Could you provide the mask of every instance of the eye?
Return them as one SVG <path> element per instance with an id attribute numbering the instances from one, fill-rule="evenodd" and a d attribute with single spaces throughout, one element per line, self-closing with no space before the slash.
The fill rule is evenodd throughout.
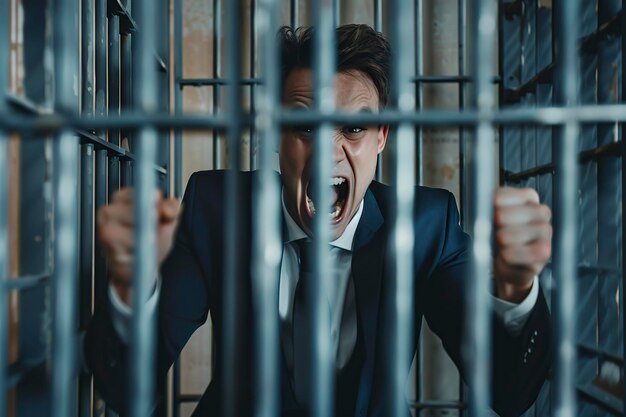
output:
<path id="1" fill-rule="evenodd" d="M 362 138 L 365 134 L 367 130 L 367 129 L 362 127 L 356 126 L 349 126 L 342 128 L 342 132 L 346 138 L 355 140 L 358 139 Z"/>
<path id="2" fill-rule="evenodd" d="M 314 133 L 314 128 L 311 126 L 298 126 L 293 129 L 294 134 L 302 138 L 304 138 L 309 139 L 313 137 Z"/>

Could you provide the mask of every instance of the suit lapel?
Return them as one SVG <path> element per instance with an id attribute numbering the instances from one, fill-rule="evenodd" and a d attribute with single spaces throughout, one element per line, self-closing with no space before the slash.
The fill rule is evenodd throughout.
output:
<path id="1" fill-rule="evenodd" d="M 357 416 L 366 415 L 369 403 L 373 380 L 379 311 L 381 285 L 382 281 L 385 255 L 385 239 L 382 233 L 378 233 L 385 220 L 372 193 L 369 188 L 365 195 L 363 213 L 356 232 L 353 247 L 352 271 L 355 288 L 356 300 L 360 329 L 363 333 L 363 339 L 365 350 L 365 359 L 360 380 L 355 412 Z"/>

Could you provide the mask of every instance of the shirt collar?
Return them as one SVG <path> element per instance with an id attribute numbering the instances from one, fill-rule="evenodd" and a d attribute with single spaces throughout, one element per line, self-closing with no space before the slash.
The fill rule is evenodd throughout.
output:
<path id="1" fill-rule="evenodd" d="M 352 251 L 352 247 L 355 233 L 363 211 L 363 201 L 361 201 L 358 210 L 347 226 L 342 235 L 338 238 L 330 243 L 330 245 L 348 251 Z M 296 241 L 302 239 L 309 238 L 306 234 L 297 224 L 288 212 L 284 203 L 284 198 L 281 198 L 283 215 L 285 219 L 287 234 L 286 232 L 285 243 Z"/>

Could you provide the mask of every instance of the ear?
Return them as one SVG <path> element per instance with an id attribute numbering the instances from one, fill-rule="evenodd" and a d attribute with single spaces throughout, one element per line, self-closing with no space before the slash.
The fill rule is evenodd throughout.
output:
<path id="1" fill-rule="evenodd" d="M 387 125 L 380 125 L 378 129 L 377 148 L 377 153 L 380 154 L 384 149 L 385 148 L 389 132 L 389 126 Z"/>

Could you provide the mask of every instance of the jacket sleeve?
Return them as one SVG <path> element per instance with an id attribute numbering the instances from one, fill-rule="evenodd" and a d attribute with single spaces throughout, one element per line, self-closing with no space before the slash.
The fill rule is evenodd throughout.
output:
<path id="1" fill-rule="evenodd" d="M 527 321 L 519 335 L 513 336 L 505 329 L 503 322 L 492 313 L 492 409 L 502 417 L 510 417 L 520 415 L 533 404 L 547 376 L 551 363 L 551 339 L 552 335 L 550 314 L 541 289 L 538 299 Z M 424 313 L 429 326 L 442 340 L 444 347 L 459 369 L 464 380 L 467 381 L 464 365 L 463 345 L 466 328 L 465 299 L 468 289 L 469 269 L 471 254 L 470 238 L 462 230 L 459 224 L 458 211 L 453 196 L 449 193 L 443 236 L 443 244 L 438 262 L 426 285 L 425 308 Z"/>
<path id="2" fill-rule="evenodd" d="M 165 385 L 167 371 L 193 332 L 206 321 L 209 309 L 207 282 L 202 273 L 191 243 L 191 232 L 194 225 L 194 199 L 196 191 L 196 174 L 190 178 L 183 200 L 183 210 L 172 250 L 161 267 L 162 284 L 158 309 L 156 381 L 157 390 L 161 390 Z M 97 306 L 85 336 L 84 352 L 87 364 L 94 377 L 95 386 L 110 407 L 122 414 L 128 411 L 130 349 L 119 337 L 112 324 L 109 299 L 105 297 L 105 301 Z M 156 392 L 157 402 L 163 398 L 163 392 Z"/>

